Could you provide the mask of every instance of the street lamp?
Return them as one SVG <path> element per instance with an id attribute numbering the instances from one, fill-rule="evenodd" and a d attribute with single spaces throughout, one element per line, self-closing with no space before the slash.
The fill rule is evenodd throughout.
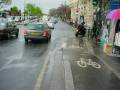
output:
<path id="1" fill-rule="evenodd" d="M 64 13 L 65 19 L 66 21 L 67 15 L 67 11 L 66 0 L 65 0 L 65 4 L 63 5 L 65 5 L 65 9 Z"/>
<path id="2" fill-rule="evenodd" d="M 76 11 L 77 15 L 75 25 L 76 27 L 78 24 L 79 14 L 78 16 L 79 12 L 79 2 L 81 1 L 78 0 L 77 2 L 77 6 Z"/>
<path id="3" fill-rule="evenodd" d="M 23 12 L 24 16 L 24 22 L 25 20 L 25 0 L 24 1 L 24 14 Z"/>

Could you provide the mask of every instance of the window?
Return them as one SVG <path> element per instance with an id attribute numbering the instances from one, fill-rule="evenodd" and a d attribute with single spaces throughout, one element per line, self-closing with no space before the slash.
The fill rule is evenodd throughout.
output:
<path id="1" fill-rule="evenodd" d="M 40 31 L 44 30 L 44 28 L 43 24 L 28 24 L 26 27 L 31 30 L 40 30 Z"/>

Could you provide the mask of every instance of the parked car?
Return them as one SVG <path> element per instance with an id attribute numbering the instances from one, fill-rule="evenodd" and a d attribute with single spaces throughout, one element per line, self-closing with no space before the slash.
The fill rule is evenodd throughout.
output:
<path id="1" fill-rule="evenodd" d="M 15 17 L 15 22 L 20 22 L 20 17 L 18 16 Z"/>
<path id="2" fill-rule="evenodd" d="M 50 29 L 54 29 L 54 23 L 49 21 L 47 23 Z"/>
<path id="3" fill-rule="evenodd" d="M 59 22 L 58 21 L 56 18 L 51 18 L 49 21 L 55 24 Z"/>
<path id="4" fill-rule="evenodd" d="M 24 25 L 30 23 L 30 20 L 27 20 L 23 21 L 23 23 Z"/>
<path id="5" fill-rule="evenodd" d="M 0 38 L 5 38 L 9 39 L 11 36 L 16 36 L 14 37 L 18 38 L 19 32 L 19 28 L 17 28 L 17 27 L 14 23 L 10 22 L 0 22 Z"/>
<path id="6" fill-rule="evenodd" d="M 49 41 L 51 38 L 51 31 L 46 23 L 38 22 L 40 23 L 30 23 L 26 25 L 25 26 L 24 34 L 25 42 L 28 43 L 28 40 L 38 40 L 43 39 Z"/>
<path id="7" fill-rule="evenodd" d="M 13 22 L 13 19 L 10 17 L 7 18 L 8 22 Z"/>

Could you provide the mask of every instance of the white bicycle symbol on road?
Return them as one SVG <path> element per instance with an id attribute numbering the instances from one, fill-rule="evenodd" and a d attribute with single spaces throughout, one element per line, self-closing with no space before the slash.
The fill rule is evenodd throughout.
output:
<path id="1" fill-rule="evenodd" d="M 81 59 L 78 61 L 77 60 L 77 65 L 82 68 L 84 68 L 88 66 L 88 65 L 93 67 L 94 68 L 100 69 L 101 67 L 101 65 L 96 62 L 93 62 L 92 59 L 79 58 Z"/>

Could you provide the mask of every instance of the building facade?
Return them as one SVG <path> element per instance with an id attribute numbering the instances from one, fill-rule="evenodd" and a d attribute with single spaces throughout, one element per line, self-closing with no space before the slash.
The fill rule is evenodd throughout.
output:
<path id="1" fill-rule="evenodd" d="M 79 24 L 84 21 L 88 26 L 92 26 L 93 22 L 92 24 L 93 20 L 93 14 L 94 10 L 93 7 L 92 0 L 69 0 L 69 5 L 71 8 L 71 18 L 75 24 L 76 20 L 78 24 Z"/>

